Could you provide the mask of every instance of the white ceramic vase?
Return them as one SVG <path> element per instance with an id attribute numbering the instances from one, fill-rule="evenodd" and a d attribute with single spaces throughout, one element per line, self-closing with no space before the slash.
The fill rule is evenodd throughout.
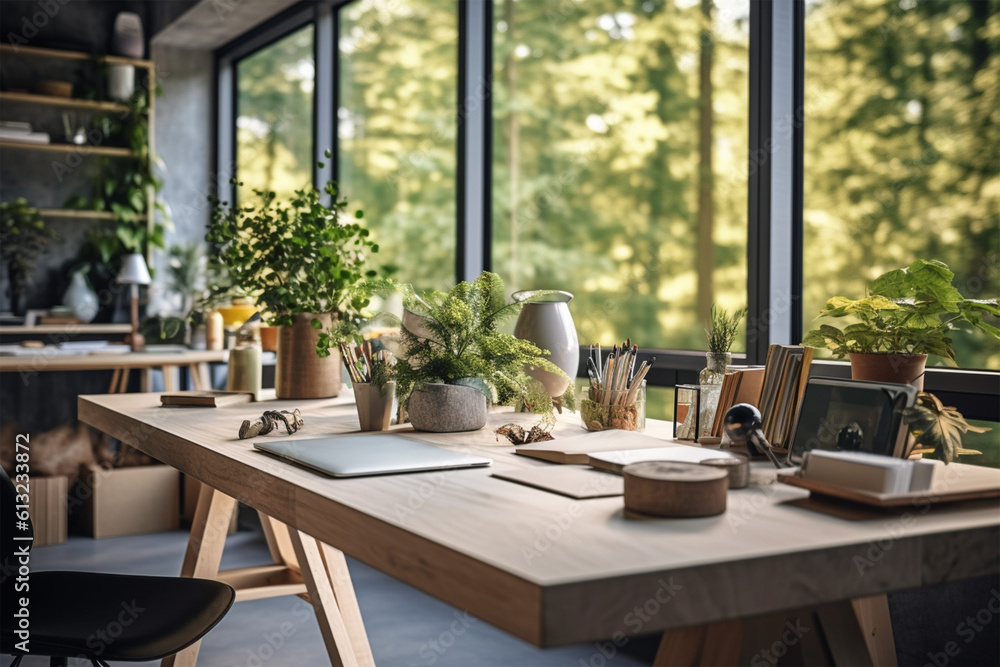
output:
<path id="1" fill-rule="evenodd" d="M 70 284 L 63 296 L 63 304 L 69 307 L 75 316 L 84 323 L 89 323 L 97 315 L 99 308 L 99 298 L 90 285 L 85 275 L 81 270 L 73 274 Z"/>
<path id="2" fill-rule="evenodd" d="M 135 67 L 131 65 L 109 65 L 107 70 L 108 84 L 108 93 L 109 97 L 115 100 L 126 102 L 130 100 L 134 92 L 135 86 Z"/>
<path id="3" fill-rule="evenodd" d="M 540 348 L 550 352 L 548 359 L 566 373 L 568 379 L 542 369 L 526 369 L 529 375 L 542 383 L 551 397 L 561 397 L 577 374 L 580 358 L 579 341 L 574 322 L 568 306 L 574 295 L 567 292 L 542 293 L 538 291 L 522 291 L 512 295 L 513 300 L 524 301 L 514 332 L 516 337 L 533 342 Z"/>

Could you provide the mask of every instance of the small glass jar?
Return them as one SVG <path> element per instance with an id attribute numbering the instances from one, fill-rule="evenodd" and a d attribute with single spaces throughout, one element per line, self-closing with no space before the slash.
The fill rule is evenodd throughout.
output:
<path id="1" fill-rule="evenodd" d="M 641 431 L 645 429 L 646 393 L 646 382 L 644 379 L 638 388 L 633 391 L 625 390 L 608 392 L 606 404 L 583 396 L 580 401 L 580 411 L 584 429 L 595 431 L 613 429 L 636 431 Z M 587 387 L 583 387 L 583 395 L 587 396 Z"/>
<path id="2" fill-rule="evenodd" d="M 732 355 L 728 353 L 706 352 L 707 366 L 699 373 L 699 382 L 701 389 L 699 398 L 700 408 L 699 423 L 697 437 L 704 437 L 711 436 L 721 391 L 721 387 L 727 367 L 731 363 Z"/>
<path id="3" fill-rule="evenodd" d="M 701 389 L 700 385 L 678 384 L 675 388 L 674 423 L 674 438 L 681 440 L 696 440 L 699 423 L 700 393 Z"/>

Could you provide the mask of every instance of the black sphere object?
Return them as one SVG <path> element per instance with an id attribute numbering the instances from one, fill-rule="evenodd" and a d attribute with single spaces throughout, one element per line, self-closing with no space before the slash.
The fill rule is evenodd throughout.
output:
<path id="1" fill-rule="evenodd" d="M 744 444 L 748 441 L 750 434 L 762 427 L 762 415 L 755 406 L 745 403 L 741 403 L 734 406 L 727 411 L 724 420 L 724 429 L 734 444 Z"/>

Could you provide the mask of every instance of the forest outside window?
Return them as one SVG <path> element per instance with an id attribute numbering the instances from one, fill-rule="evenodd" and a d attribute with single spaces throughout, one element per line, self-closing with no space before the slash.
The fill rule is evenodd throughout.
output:
<path id="1" fill-rule="evenodd" d="M 308 25 L 236 62 L 236 175 L 243 186 L 236 189 L 237 202 L 253 197 L 253 190 L 275 191 L 279 200 L 287 198 L 296 190 L 312 185 L 313 161 L 313 97 L 315 85 L 315 67 L 313 51 L 314 27 Z"/>
<path id="2" fill-rule="evenodd" d="M 394 0 L 390 2 L 358 0 L 340 8 L 339 58 L 337 123 L 339 184 L 352 205 L 364 210 L 366 219 L 380 248 L 376 260 L 401 280 L 422 288 L 448 289 L 455 281 L 457 88 L 458 76 L 458 21 L 455 0 Z"/>
<path id="3" fill-rule="evenodd" d="M 888 270 L 909 265 L 916 258 L 943 260 L 956 274 L 954 284 L 968 298 L 996 297 L 1000 292 L 1000 129 L 997 119 L 1000 54 L 996 49 L 1000 2 L 974 0 L 814 0 L 805 4 L 804 267 L 803 319 L 806 331 L 829 296 L 861 297 L 869 280 Z M 985 336 L 955 332 L 954 345 L 960 366 L 968 368 L 1000 368 L 1000 348 Z"/>
<path id="4" fill-rule="evenodd" d="M 494 4 L 493 62 L 492 263 L 511 289 L 556 288 L 575 293 L 574 311 L 581 342 L 616 342 L 627 337 L 649 348 L 704 349 L 704 324 L 713 301 L 731 310 L 746 306 L 749 0 L 652 0 L 630 3 L 611 0 L 554 3 L 496 0 Z M 745 350 L 742 338 L 734 351 Z"/>

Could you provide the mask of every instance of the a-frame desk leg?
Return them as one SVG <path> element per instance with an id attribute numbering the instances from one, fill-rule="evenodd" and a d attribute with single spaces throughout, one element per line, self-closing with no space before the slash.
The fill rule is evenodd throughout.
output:
<path id="1" fill-rule="evenodd" d="M 839 602 L 808 609 L 667 631 L 663 635 L 654 663 L 656 667 L 687 665 L 805 664 L 892 667 L 897 664 L 891 622 L 885 593 L 869 597 Z"/>
<path id="2" fill-rule="evenodd" d="M 236 602 L 295 594 L 313 604 L 332 665 L 357 665 L 363 667 L 374 667 L 374 662 L 343 553 L 262 513 L 258 513 L 274 564 L 219 572 L 219 566 L 235 503 L 234 499 L 204 484 L 201 488 L 181 575 L 217 579 L 236 588 Z M 197 658 L 200 642 L 173 656 L 166 658 L 160 663 L 164 667 L 194 667 Z"/>

